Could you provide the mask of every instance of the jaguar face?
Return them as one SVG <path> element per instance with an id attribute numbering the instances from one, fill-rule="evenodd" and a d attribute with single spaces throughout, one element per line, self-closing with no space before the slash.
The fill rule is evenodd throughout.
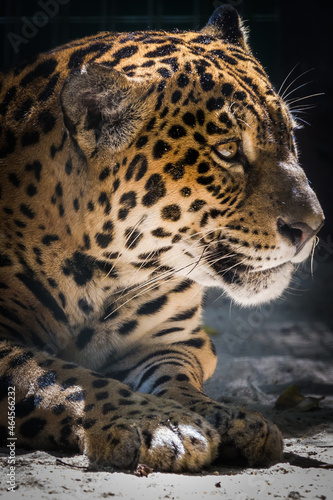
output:
<path id="1" fill-rule="evenodd" d="M 158 135 L 167 145 L 174 130 L 180 136 L 171 143 L 180 143 L 184 150 L 182 161 L 174 162 L 166 156 L 160 171 L 164 179 L 172 185 L 171 198 L 162 209 L 162 220 L 159 224 L 172 228 L 175 219 L 183 224 L 178 230 L 181 237 L 174 245 L 183 252 L 182 274 L 205 286 L 220 286 L 239 304 L 257 304 L 278 297 L 288 285 L 295 265 L 307 258 L 314 244 L 314 238 L 323 221 L 321 208 L 298 162 L 293 132 L 296 125 L 283 102 L 273 92 L 267 96 L 267 106 L 264 112 L 257 102 L 259 119 L 251 108 L 249 88 L 243 88 L 240 100 L 235 92 L 230 96 L 223 96 L 222 76 L 217 73 L 212 80 L 216 84 L 204 99 L 199 99 L 186 109 L 179 122 Z M 227 89 L 237 88 L 237 80 L 229 77 Z M 196 129 L 184 127 L 184 121 L 196 121 Z M 201 126 L 197 123 L 201 116 L 205 118 Z M 195 96 L 195 85 L 188 90 Z"/>
<path id="2" fill-rule="evenodd" d="M 111 66 L 105 65 L 102 57 L 79 73 L 72 75 L 64 85 L 61 100 L 65 124 L 69 131 L 78 160 L 87 162 L 95 184 L 103 182 L 104 203 L 99 193 L 100 221 L 95 238 L 103 256 L 110 255 L 110 241 L 119 261 L 135 269 L 136 279 L 147 280 L 147 268 L 152 278 L 158 274 L 162 280 L 175 275 L 185 276 L 204 286 L 219 286 L 239 304 L 257 304 L 278 297 L 288 285 L 295 265 L 307 258 L 313 247 L 315 236 L 323 222 L 322 210 L 298 161 L 294 137 L 295 122 L 286 105 L 273 89 L 262 67 L 249 51 L 239 20 L 233 33 L 222 34 L 217 20 L 213 17 L 201 33 L 180 33 L 164 39 L 159 32 L 154 38 L 162 44 L 160 52 L 150 53 L 146 47 L 131 51 L 125 60 L 119 59 Z M 96 225 L 95 219 L 87 219 L 87 224 Z M 105 205 L 112 198 L 108 212 Z M 135 35 L 131 35 L 135 47 Z"/>

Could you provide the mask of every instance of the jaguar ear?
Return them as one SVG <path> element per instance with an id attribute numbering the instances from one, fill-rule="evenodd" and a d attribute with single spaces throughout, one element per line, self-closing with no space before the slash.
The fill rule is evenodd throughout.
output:
<path id="1" fill-rule="evenodd" d="M 131 80 L 121 73 L 104 65 L 92 63 L 82 69 L 71 74 L 64 83 L 60 96 L 60 103 L 63 113 L 64 123 L 78 151 L 86 157 L 96 154 L 97 150 L 104 149 L 114 152 L 120 151 L 128 145 L 134 137 L 142 124 L 143 118 L 146 114 L 148 105 L 147 100 L 147 86 L 139 82 Z"/>
<path id="2" fill-rule="evenodd" d="M 228 43 L 240 46 L 248 50 L 247 39 L 247 33 L 239 16 L 235 8 L 230 5 L 226 4 L 218 7 L 211 16 L 207 24 L 202 30 L 204 33 L 213 35 L 222 39 Z"/>

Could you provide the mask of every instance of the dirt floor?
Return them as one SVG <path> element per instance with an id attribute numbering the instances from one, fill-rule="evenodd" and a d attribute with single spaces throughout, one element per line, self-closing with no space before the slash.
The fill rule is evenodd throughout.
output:
<path id="1" fill-rule="evenodd" d="M 215 290 L 210 290 L 206 297 L 205 322 L 219 354 L 219 361 L 215 376 L 206 383 L 206 392 L 217 400 L 243 404 L 252 409 L 259 411 L 279 425 L 285 440 L 284 461 L 268 469 L 222 468 L 214 465 L 198 474 L 187 475 L 165 474 L 153 472 L 138 478 L 133 472 L 121 473 L 102 470 L 90 471 L 86 458 L 81 455 L 69 456 L 38 451 L 33 453 L 16 450 L 15 480 L 16 490 L 7 492 L 9 475 L 8 453 L 3 449 L 0 455 L 1 482 L 0 495 L 6 499 L 67 499 L 109 498 L 130 500 L 189 499 L 204 499 L 210 497 L 234 500 L 281 499 L 310 499 L 333 500 L 333 300 L 333 246 L 328 239 L 317 251 L 312 270 L 308 264 L 298 272 L 290 288 L 279 301 L 256 309 L 241 309 L 232 304 Z M 319 399 L 306 400 L 305 410 L 312 404 L 318 405 L 306 411 L 291 409 L 278 412 L 274 407 L 277 398 L 291 385 L 297 385 L 303 395 Z"/>

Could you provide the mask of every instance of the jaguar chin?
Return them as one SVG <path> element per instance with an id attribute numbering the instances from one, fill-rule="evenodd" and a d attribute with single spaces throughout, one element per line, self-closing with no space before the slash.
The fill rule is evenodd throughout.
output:
<path id="1" fill-rule="evenodd" d="M 257 305 L 268 302 L 281 296 L 289 284 L 294 271 L 294 267 L 292 263 L 288 262 L 274 267 L 263 270 L 257 270 L 240 266 L 233 269 L 222 274 L 221 279 L 222 283 L 222 287 L 233 300 L 240 305 L 248 306 Z"/>

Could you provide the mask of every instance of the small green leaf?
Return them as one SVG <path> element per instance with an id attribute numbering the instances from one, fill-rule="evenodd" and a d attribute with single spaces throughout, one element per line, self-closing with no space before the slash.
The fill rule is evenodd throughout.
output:
<path id="1" fill-rule="evenodd" d="M 218 335 L 218 331 L 215 329 L 207 325 L 202 325 L 202 329 L 209 335 L 214 336 L 214 335 Z"/>
<path id="2" fill-rule="evenodd" d="M 286 410 L 291 409 L 294 411 L 300 411 L 304 412 L 312 409 L 318 407 L 320 401 L 325 398 L 325 396 L 315 397 L 306 397 L 301 394 L 298 386 L 293 385 L 288 388 L 280 395 L 275 404 L 275 409 L 280 410 Z"/>

